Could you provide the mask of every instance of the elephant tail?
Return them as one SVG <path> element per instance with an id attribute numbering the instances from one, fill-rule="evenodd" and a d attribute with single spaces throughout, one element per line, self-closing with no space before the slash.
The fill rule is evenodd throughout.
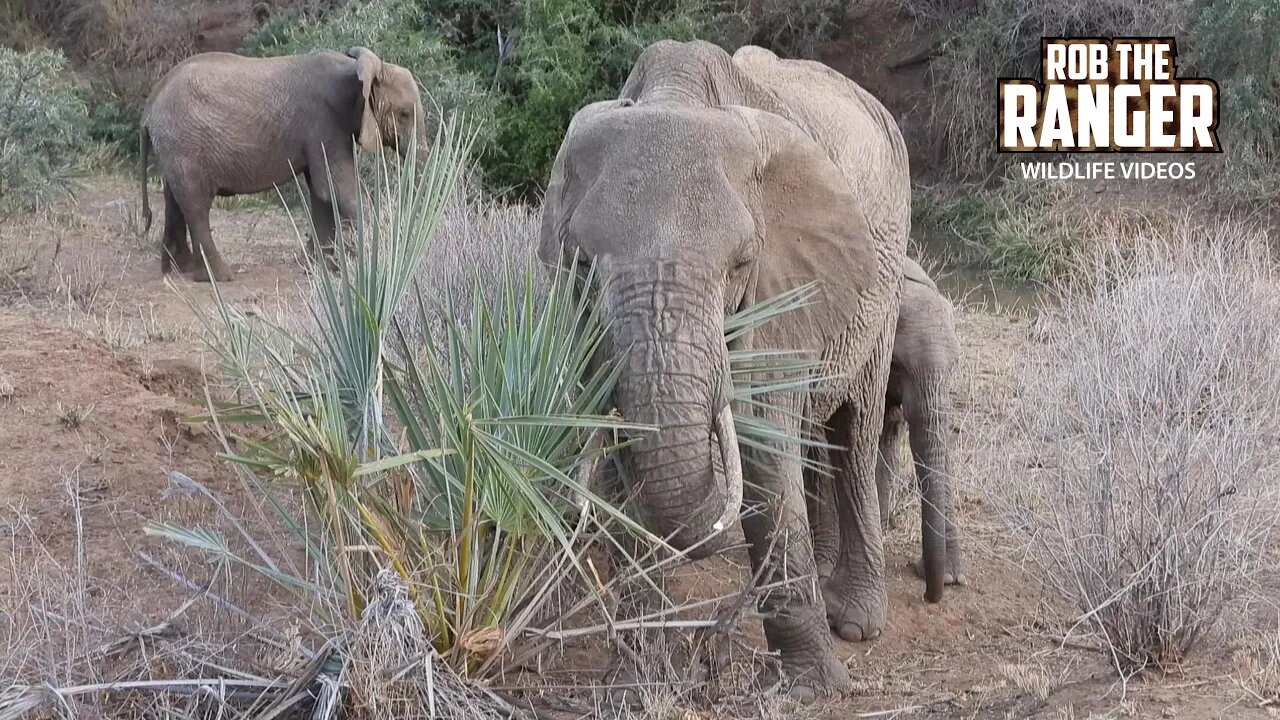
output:
<path id="1" fill-rule="evenodd" d="M 144 226 L 143 232 L 149 232 L 153 218 L 149 203 L 148 182 L 148 175 L 150 138 L 149 131 L 145 125 L 140 125 L 139 152 L 139 179 L 140 183 L 142 216 Z"/>

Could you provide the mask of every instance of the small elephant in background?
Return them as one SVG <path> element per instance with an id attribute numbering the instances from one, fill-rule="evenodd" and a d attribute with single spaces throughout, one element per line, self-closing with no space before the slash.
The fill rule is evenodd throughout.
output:
<path id="1" fill-rule="evenodd" d="M 197 281 L 229 281 L 233 275 L 215 247 L 210 231 L 209 214 L 214 197 L 258 193 L 300 176 L 306 181 L 317 246 L 332 247 L 337 219 L 354 220 L 359 206 L 354 144 L 367 151 L 394 146 L 404 157 L 416 136 L 419 153 L 427 148 L 423 105 L 416 79 L 406 68 L 384 62 L 368 48 L 354 47 L 344 53 L 320 52 L 273 58 L 250 58 L 222 52 L 199 53 L 176 65 L 153 88 L 142 115 L 140 144 L 143 221 L 149 230 L 151 217 L 147 191 L 148 151 L 153 150 L 164 182 L 165 214 L 162 272 L 192 272 Z"/>
<path id="2" fill-rule="evenodd" d="M 921 495 L 922 559 L 914 565 L 917 573 L 926 580 L 926 601 L 936 602 L 942 599 L 944 585 L 965 584 L 958 535 L 951 504 L 947 421 L 951 414 L 950 381 L 959 357 L 959 342 L 954 326 L 952 306 L 916 261 L 906 258 L 903 264 L 900 302 L 886 394 L 883 427 L 880 437 L 876 477 L 881 523 L 887 522 L 890 489 L 900 458 L 900 448 L 904 432 L 908 437 Z M 826 559 L 835 556 L 840 528 L 828 496 L 828 484 L 820 482 L 814 527 L 815 554 Z M 819 573 L 829 572 L 830 563 L 819 563 Z"/>
<path id="3" fill-rule="evenodd" d="M 887 521 L 890 486 L 901 457 L 899 450 L 905 429 L 913 458 L 922 500 L 922 558 L 915 568 L 929 585 L 965 584 L 958 536 L 951 499 L 948 442 L 951 411 L 950 379 L 958 362 L 960 347 L 953 320 L 953 308 L 918 263 L 908 258 L 904 262 L 902 293 L 886 397 L 884 428 L 880 436 L 877 470 L 877 484 L 882 522 Z"/>

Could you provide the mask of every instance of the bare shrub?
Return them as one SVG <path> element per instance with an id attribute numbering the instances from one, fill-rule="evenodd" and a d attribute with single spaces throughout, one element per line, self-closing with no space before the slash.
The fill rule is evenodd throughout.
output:
<path id="1" fill-rule="evenodd" d="M 1025 480 L 999 488 L 1003 507 L 1009 511 L 1046 583 L 1083 611 L 1078 621 L 1103 635 L 1122 677 L 1147 666 L 1167 667 L 1179 663 L 1217 622 L 1227 604 L 1247 588 L 1259 568 L 1275 519 L 1280 421 L 1280 289 L 1263 232 L 1231 223 L 1201 229 L 1184 221 L 1171 235 L 1141 247 L 1113 237 L 1115 251 L 1097 253 L 1088 272 L 1062 294 L 1060 304 L 1042 323 L 1042 345 L 1021 364 L 1015 378 L 1020 399 L 1007 434 L 1011 456 Z"/>
<path id="2" fill-rule="evenodd" d="M 821 45 L 832 37 L 839 28 L 849 7 L 854 4 L 854 0 L 746 0 L 741 8 L 751 26 L 752 42 L 768 47 L 783 55 L 801 58 L 814 58 Z"/>
<path id="3" fill-rule="evenodd" d="M 457 192 L 448 203 L 435 238 L 428 248 L 415 280 L 416 291 L 424 302 L 428 322 L 423 327 L 413 298 L 402 305 L 397 318 L 409 329 L 415 343 L 423 344 L 431 337 L 439 337 L 446 319 L 461 323 L 468 322 L 474 315 L 475 298 L 499 298 L 505 272 L 522 277 L 530 264 L 537 265 L 536 250 L 539 231 L 540 215 L 537 209 L 521 204 L 508 204 L 481 198 L 470 192 Z M 546 289 L 546 272 L 529 273 L 535 283 L 535 297 L 543 297 Z M 502 308 L 490 308 L 501 316 Z"/>

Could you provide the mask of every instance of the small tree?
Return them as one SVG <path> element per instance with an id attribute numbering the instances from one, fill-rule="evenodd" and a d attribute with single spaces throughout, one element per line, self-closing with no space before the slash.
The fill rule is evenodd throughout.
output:
<path id="1" fill-rule="evenodd" d="M 87 144 L 84 130 L 87 114 L 85 103 L 74 87 L 70 67 L 61 53 L 43 48 L 23 53 L 0 47 L 0 213 L 38 209 L 70 189 L 73 176 L 81 164 Z"/>

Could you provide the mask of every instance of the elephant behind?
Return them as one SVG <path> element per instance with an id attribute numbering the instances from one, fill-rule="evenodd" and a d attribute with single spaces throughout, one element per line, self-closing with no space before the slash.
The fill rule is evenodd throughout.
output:
<path id="1" fill-rule="evenodd" d="M 372 51 L 357 46 L 346 53 L 322 52 L 274 58 L 250 58 L 219 52 L 197 54 L 173 67 L 153 88 L 142 115 L 140 148 L 144 222 L 149 230 L 152 219 L 147 194 L 148 151 L 153 149 L 164 182 L 165 214 L 162 271 L 193 271 L 196 280 L 230 280 L 233 275 L 215 247 L 209 228 L 209 213 L 214 197 L 262 192 L 300 175 L 307 182 L 312 220 L 320 247 L 332 245 L 337 217 L 351 221 L 359 210 L 354 148 L 356 141 L 366 151 L 395 146 L 403 156 L 416 134 L 420 151 L 426 148 L 425 117 L 417 83 L 408 69 L 382 61 Z"/>
<path id="2" fill-rule="evenodd" d="M 782 60 L 762 48 L 744 47 L 732 57 L 710 43 L 661 41 L 643 51 L 617 100 L 594 103 L 576 113 L 557 156 L 546 196 L 539 256 L 552 265 L 593 261 L 610 336 L 608 349 L 622 359 L 614 401 L 626 419 L 659 428 L 623 451 L 622 464 L 653 529 L 696 557 L 710 552 L 727 522 L 737 518 L 743 496 L 753 509 L 742 520 L 755 568 L 768 568 L 764 583 L 813 575 L 814 558 L 805 506 L 804 478 L 797 445 L 784 457 L 737 444 L 723 322 L 725 314 L 805 283 L 817 283 L 818 301 L 740 339 L 750 347 L 804 350 L 828 362 L 833 381 L 816 394 L 775 393 L 770 420 L 799 435 L 806 419 L 831 428 L 827 439 L 843 448 L 831 457 L 842 534 L 835 570 L 823 585 L 786 583 L 763 598 L 766 636 L 798 698 L 847 689 L 849 673 L 834 653 L 828 622 L 847 640 L 876 638 L 885 623 L 883 560 L 874 472 L 910 214 L 910 185 L 905 147 L 895 123 L 883 106 L 857 85 L 819 63 Z"/>
<path id="3" fill-rule="evenodd" d="M 960 347 L 954 323 L 952 306 L 918 264 L 909 258 L 904 261 L 901 297 L 886 395 L 883 428 L 880 435 L 877 468 L 877 492 L 883 520 L 888 509 L 890 485 L 898 467 L 902 437 L 907 436 L 920 489 L 922 556 L 914 568 L 926 582 L 926 599 L 940 601 L 945 584 L 964 584 L 959 539 L 951 502 L 947 424 L 951 415 L 950 381 L 958 362 Z M 838 522 L 831 508 L 831 498 L 825 495 L 816 502 L 812 514 L 816 519 L 815 542 L 819 558 L 834 558 L 838 544 Z M 830 560 L 819 565 L 820 575 L 829 571 Z"/>

